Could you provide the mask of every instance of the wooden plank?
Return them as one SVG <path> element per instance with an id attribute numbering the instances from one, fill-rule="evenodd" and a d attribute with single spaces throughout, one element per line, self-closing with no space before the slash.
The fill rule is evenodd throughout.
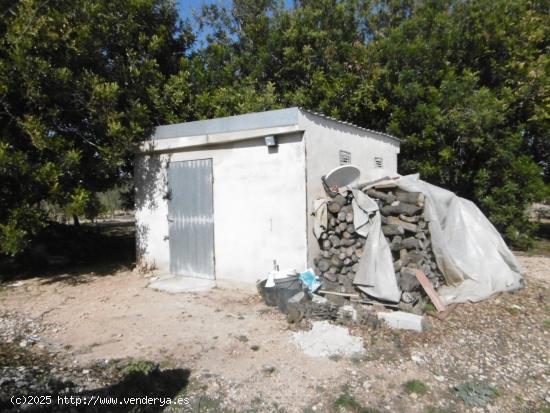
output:
<path id="1" fill-rule="evenodd" d="M 320 294 L 328 294 L 346 297 L 360 298 L 358 294 L 348 293 L 341 293 L 324 290 L 319 290 L 315 293 Z"/>
<path id="2" fill-rule="evenodd" d="M 420 270 L 416 269 L 415 272 L 416 277 L 426 293 L 430 298 L 436 309 L 441 312 L 447 310 L 443 302 L 435 290 L 432 284 L 424 273 Z"/>
<path id="3" fill-rule="evenodd" d="M 353 302 L 368 305 L 380 305 L 384 307 L 399 308 L 398 305 L 389 303 L 385 303 L 376 301 L 360 300 L 355 300 L 351 299 L 350 302 Z"/>

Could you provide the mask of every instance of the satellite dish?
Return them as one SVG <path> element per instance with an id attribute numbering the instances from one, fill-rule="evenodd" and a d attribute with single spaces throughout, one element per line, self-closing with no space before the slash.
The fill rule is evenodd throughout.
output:
<path id="1" fill-rule="evenodd" d="M 360 171 L 357 167 L 350 165 L 343 165 L 345 166 L 340 166 L 330 171 L 325 177 L 325 183 L 331 188 L 335 186 L 340 187 L 348 186 L 359 179 L 360 175 Z"/>

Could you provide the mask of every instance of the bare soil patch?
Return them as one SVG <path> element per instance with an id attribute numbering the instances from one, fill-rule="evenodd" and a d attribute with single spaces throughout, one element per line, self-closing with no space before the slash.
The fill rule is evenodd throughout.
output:
<path id="1" fill-rule="evenodd" d="M 163 371 L 170 379 L 162 389 L 150 389 L 170 396 L 185 395 L 193 403 L 190 409 L 205 411 L 281 411 L 294 412 L 357 411 L 368 408 L 372 411 L 443 412 L 487 411 L 492 412 L 542 411 L 550 405 L 548 346 L 550 327 L 550 304 L 548 296 L 550 257 L 519 257 L 526 270 L 527 288 L 515 294 L 502 294 L 484 302 L 456 306 L 442 317 L 430 316 L 431 329 L 423 333 L 393 331 L 383 326 L 369 329 L 352 329 L 352 333 L 364 337 L 366 354 L 360 358 L 317 358 L 306 356 L 290 340 L 291 333 L 301 326 L 289 326 L 283 315 L 263 304 L 259 297 L 249 292 L 214 289 L 209 292 L 171 295 L 146 288 L 148 280 L 141 275 L 127 271 L 101 276 L 91 273 L 80 275 L 62 274 L 53 278 L 33 278 L 0 286 L 0 369 L 8 381 L 0 379 L 0 401 L 12 392 L 40 391 L 42 384 L 34 383 L 35 389 L 25 389 L 28 379 L 23 377 L 18 388 L 16 370 L 36 369 L 41 376 L 58 381 L 48 388 L 52 392 L 64 391 L 63 378 L 70 384 L 68 392 L 128 392 L 125 370 L 142 360 L 150 360 L 156 367 L 141 378 L 149 382 L 161 382 Z M 469 382 L 484 384 L 497 390 L 484 406 L 473 407 L 462 400 L 455 388 Z M 154 381 L 149 374 L 161 374 Z"/>

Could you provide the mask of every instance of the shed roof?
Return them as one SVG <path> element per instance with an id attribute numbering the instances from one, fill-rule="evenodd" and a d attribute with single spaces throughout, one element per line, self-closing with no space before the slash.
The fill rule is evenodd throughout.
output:
<path id="1" fill-rule="evenodd" d="M 206 135 L 234 132 L 257 129 L 265 129 L 286 126 L 298 125 L 300 114 L 308 114 L 352 127 L 375 134 L 383 136 L 399 141 L 395 136 L 361 127 L 351 123 L 338 120 L 334 118 L 298 107 L 289 108 L 225 117 L 167 125 L 157 126 L 152 136 L 153 140 Z"/>

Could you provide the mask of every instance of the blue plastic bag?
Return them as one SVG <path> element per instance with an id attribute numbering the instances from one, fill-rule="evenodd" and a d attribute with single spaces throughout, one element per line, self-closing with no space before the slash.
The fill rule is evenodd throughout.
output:
<path id="1" fill-rule="evenodd" d="M 319 277 L 315 275 L 314 271 L 310 268 L 300 274 L 299 278 L 302 283 L 307 286 L 309 293 L 313 293 L 317 290 L 322 286 L 322 283 Z"/>

